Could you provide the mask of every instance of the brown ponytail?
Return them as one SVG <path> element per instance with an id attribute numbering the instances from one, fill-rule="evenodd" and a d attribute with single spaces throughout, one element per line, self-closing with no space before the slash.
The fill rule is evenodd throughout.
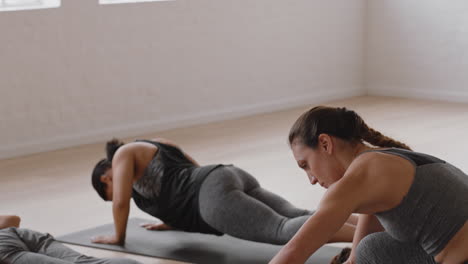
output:
<path id="1" fill-rule="evenodd" d="M 366 141 L 372 145 L 382 147 L 391 147 L 404 149 L 411 150 L 411 148 L 407 145 L 399 141 L 395 140 L 380 133 L 380 132 L 373 129 L 369 127 L 364 123 L 363 124 L 363 129 L 362 140 Z"/>
<path id="2" fill-rule="evenodd" d="M 361 144 L 364 141 L 372 145 L 379 147 L 393 147 L 406 149 L 410 150 L 410 147 L 405 144 L 385 136 L 373 129 L 368 127 L 361 117 L 356 112 L 344 108 L 340 108 L 321 106 L 317 106 L 302 114 L 296 121 L 292 127 L 289 134 L 289 143 L 292 144 L 294 140 L 298 139 L 303 143 L 312 148 L 316 147 L 318 143 L 318 136 L 323 133 L 331 135 L 352 143 L 360 142 Z"/>

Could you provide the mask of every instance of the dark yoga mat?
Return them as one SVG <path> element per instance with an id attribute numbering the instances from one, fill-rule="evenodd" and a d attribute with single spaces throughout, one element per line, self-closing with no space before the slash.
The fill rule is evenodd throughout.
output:
<path id="1" fill-rule="evenodd" d="M 175 231 L 149 231 L 139 226 L 142 223 L 152 222 L 151 221 L 137 218 L 130 218 L 128 225 L 126 243 L 124 247 L 118 246 L 95 244 L 90 242 L 91 237 L 101 235 L 112 234 L 114 230 L 113 224 L 108 224 L 62 236 L 56 238 L 59 242 L 78 245 L 124 252 L 129 253 L 146 256 L 170 259 L 191 263 L 210 264 L 263 264 L 268 263 L 281 248 L 281 246 L 253 242 L 237 239 L 226 235 L 222 236 L 207 235 L 196 233 L 191 233 Z M 328 264 L 333 257 L 339 253 L 342 249 L 336 247 L 324 246 L 311 257 L 306 263 L 315 264 Z"/>

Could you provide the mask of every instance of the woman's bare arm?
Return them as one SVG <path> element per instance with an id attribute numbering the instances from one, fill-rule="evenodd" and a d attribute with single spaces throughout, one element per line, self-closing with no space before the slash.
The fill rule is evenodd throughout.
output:
<path id="1" fill-rule="evenodd" d="M 318 209 L 305 223 L 296 234 L 280 251 L 272 260 L 269 264 L 295 264 L 304 263 L 313 253 L 330 240 L 333 235 L 345 224 L 347 220 L 357 207 L 357 200 L 349 197 L 354 197 L 356 189 L 348 188 L 342 183 L 336 183 L 329 188 Z M 343 195 L 343 191 L 348 192 Z"/>
<path id="2" fill-rule="evenodd" d="M 129 145 L 130 146 L 123 146 L 115 155 L 112 163 L 113 179 L 113 194 L 112 207 L 115 231 L 115 235 L 111 236 L 101 236 L 93 239 L 93 243 L 118 244 L 124 244 L 125 241 L 127 224 L 130 210 L 130 204 L 134 174 L 134 162 L 135 164 L 133 147 Z"/>

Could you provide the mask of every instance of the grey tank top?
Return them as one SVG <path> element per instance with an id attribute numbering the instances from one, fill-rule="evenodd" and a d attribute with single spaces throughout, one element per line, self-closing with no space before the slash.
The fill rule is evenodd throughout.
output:
<path id="1" fill-rule="evenodd" d="M 382 150 L 370 150 L 374 152 L 380 152 L 399 156 L 411 162 L 415 167 L 415 174 L 413 182 L 408 192 L 399 205 L 387 211 L 381 212 L 375 214 L 387 232 L 394 238 L 400 241 L 413 242 L 417 243 L 430 255 L 435 256 L 443 249 L 457 232 L 464 225 L 468 218 L 468 176 L 463 172 L 449 163 L 429 155 L 401 149 L 394 148 Z"/>

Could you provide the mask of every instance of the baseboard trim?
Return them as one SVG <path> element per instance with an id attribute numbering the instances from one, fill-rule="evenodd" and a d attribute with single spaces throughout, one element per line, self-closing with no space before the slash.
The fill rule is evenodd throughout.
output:
<path id="1" fill-rule="evenodd" d="M 379 86 L 379 87 L 368 89 L 367 93 L 371 96 L 386 96 L 399 97 L 419 99 L 425 99 L 442 101 L 457 102 L 465 103 L 468 102 L 468 92 L 460 91 L 438 91 L 414 88 L 397 87 L 385 86 Z"/>
<path id="2" fill-rule="evenodd" d="M 143 122 L 135 123 L 123 126 L 116 126 L 108 128 L 70 135 L 64 135 L 48 139 L 44 139 L 22 142 L 18 144 L 0 146 L 0 159 L 7 159 L 26 155 L 55 150 L 87 144 L 103 142 L 113 136 L 122 138 L 154 133 L 171 129 L 180 128 L 189 126 L 233 119 L 251 115 L 272 112 L 297 107 L 353 97 L 366 95 L 366 91 L 358 86 L 351 89 L 327 89 L 307 95 L 298 96 L 250 105 L 243 105 L 225 109 L 216 109 L 216 111 L 209 111 L 190 114 L 186 115 L 172 116 L 149 122 Z"/>

